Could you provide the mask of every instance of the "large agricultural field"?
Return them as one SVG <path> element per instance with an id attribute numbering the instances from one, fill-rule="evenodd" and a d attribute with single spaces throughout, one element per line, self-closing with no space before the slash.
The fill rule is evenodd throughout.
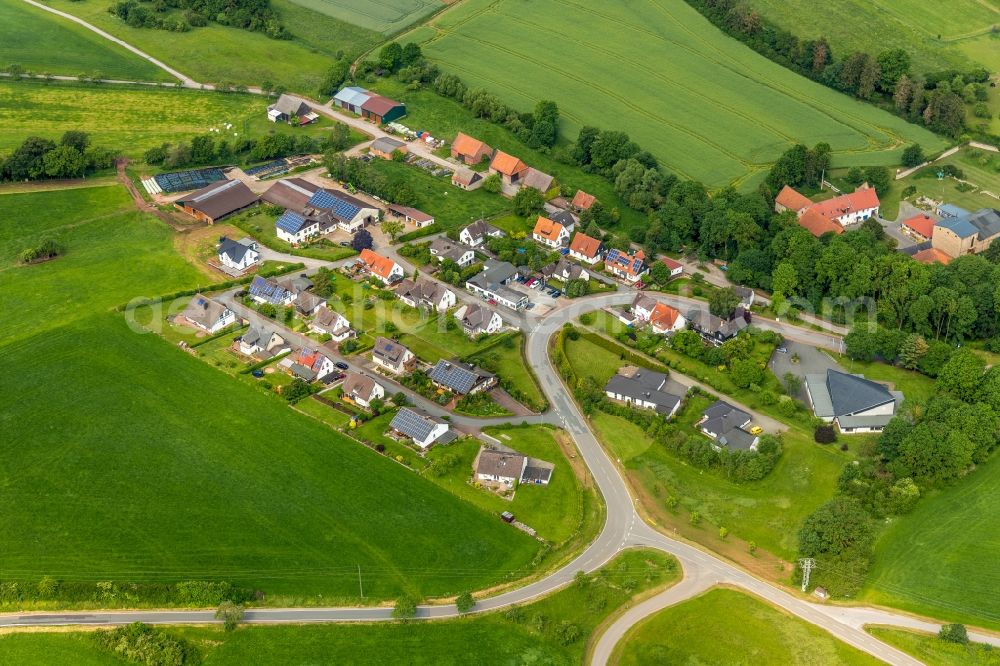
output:
<path id="1" fill-rule="evenodd" d="M 435 622 L 363 624 L 336 624 L 249 626 L 229 634 L 216 627 L 166 627 L 168 634 L 190 641 L 199 653 L 197 662 L 206 666 L 242 666 L 246 664 L 333 664 L 352 665 L 401 663 L 431 666 L 455 666 L 474 663 L 570 665 L 582 663 L 587 643 L 596 628 L 633 596 L 643 596 L 674 583 L 680 575 L 674 559 L 658 551 L 630 550 L 620 554 L 583 583 L 576 583 L 550 596 L 523 607 L 517 613 L 497 612 Z M 46 666 L 52 663 L 71 663 L 86 666 L 119 666 L 124 663 L 100 648 L 89 633 L 77 632 L 0 634 L 0 662 L 31 666 Z M 567 642 L 560 637 L 560 628 L 570 623 L 580 631 L 577 639 Z"/>
<path id="2" fill-rule="evenodd" d="M 606 3 L 590 0 L 541 3 L 524 0 L 469 0 L 432 19 L 433 32 L 423 27 L 412 36 L 423 41 L 424 52 L 444 69 L 460 75 L 470 86 L 485 86 L 516 107 L 528 109 L 539 99 L 557 99 L 565 120 L 562 130 L 572 136 L 582 124 L 626 130 L 635 141 L 656 155 L 669 170 L 716 188 L 733 182 L 750 185 L 761 179 L 770 162 L 794 143 L 830 142 L 836 165 L 896 165 L 903 145 L 915 141 L 933 151 L 945 145 L 944 140 L 903 120 L 804 79 L 724 35 L 685 3 Z"/>
<path id="3" fill-rule="evenodd" d="M 342 21 L 385 34 L 393 34 L 407 27 L 428 14 L 440 8 L 446 3 L 442 0 L 394 0 L 374 2 L 360 2 L 349 0 L 291 0 L 291 2 Z"/>
<path id="4" fill-rule="evenodd" d="M 19 397 L 0 406 L 6 439 L 20 444 L 0 449 L 0 483 L 4 505 L 32 508 L 0 514 L 0 529 L 5 535 L 0 561 L 3 578 L 32 586 L 45 574 L 67 582 L 128 581 L 154 583 L 200 579 L 225 580 L 264 591 L 272 603 L 358 602 L 357 567 L 361 564 L 366 599 L 393 598 L 405 590 L 420 595 L 450 594 L 518 575 L 538 552 L 538 543 L 481 510 L 294 410 L 278 397 L 232 378 L 154 335 L 141 333 L 111 308 L 136 296 L 149 296 L 195 286 L 206 279 L 172 250 L 171 231 L 153 218 L 133 211 L 127 194 L 118 186 L 0 196 L 0 217 L 33 222 L 0 228 L 0 306 L 7 315 L 0 353 L 4 359 L 0 395 Z M 50 237 L 66 246 L 66 255 L 39 265 L 17 266 L 16 252 Z"/>
<path id="5" fill-rule="evenodd" d="M 287 0 L 270 0 L 294 38 L 290 40 L 276 40 L 259 33 L 212 23 L 182 33 L 146 28 L 132 28 L 107 12 L 114 0 L 88 0 L 84 2 L 69 0 L 50 0 L 48 5 L 79 17 L 157 58 L 186 75 L 202 83 L 227 82 L 259 87 L 266 81 L 306 94 L 313 94 L 338 53 L 356 55 L 376 45 L 382 39 L 378 33 L 311 10 Z"/>
<path id="6" fill-rule="evenodd" d="M 1000 599 L 995 591 L 1000 583 L 1000 560 L 984 554 L 999 552 L 1000 536 L 996 528 L 996 507 L 1000 499 L 1000 459 L 996 455 L 955 486 L 923 498 L 911 514 L 895 519 L 877 542 L 875 563 L 863 596 L 870 602 L 891 605 L 916 612 L 993 628 L 1000 628 Z"/>
<path id="7" fill-rule="evenodd" d="M 616 663 L 622 666 L 651 666 L 655 664 L 756 664 L 782 666 L 817 666 L 829 664 L 854 665 L 874 665 L 882 662 L 834 638 L 823 630 L 787 614 L 749 595 L 730 589 L 714 589 L 698 597 L 661 611 L 640 623 L 627 633 L 618 647 Z"/>
<path id="8" fill-rule="evenodd" d="M 266 120 L 267 100 L 262 96 L 234 93 L 217 93 L 173 88 L 117 87 L 100 84 L 77 84 L 0 81 L 0 150 L 5 152 L 19 144 L 29 135 L 57 139 L 69 128 L 88 132 L 94 144 L 119 150 L 131 157 L 140 157 L 145 150 L 163 143 L 186 141 L 213 128 L 221 129 L 226 122 L 233 125 L 232 132 L 241 135 L 260 136 L 266 131 L 291 131 L 290 126 L 270 124 Z M 237 136 L 231 135 L 225 138 L 235 142 Z M 318 127 L 331 125 L 324 121 Z"/>
<path id="9" fill-rule="evenodd" d="M 804 39 L 826 38 L 838 59 L 854 51 L 870 52 L 874 49 L 902 48 L 910 53 L 914 71 L 920 73 L 951 69 L 968 69 L 975 63 L 995 71 L 1000 63 L 997 56 L 993 54 L 1000 46 L 991 35 L 991 28 L 1000 22 L 1000 6 L 993 0 L 949 0 L 945 2 L 927 2 L 923 0 L 839 0 L 835 2 L 817 3 L 806 0 L 750 0 L 748 4 L 759 10 L 765 18 Z"/>
<path id="10" fill-rule="evenodd" d="M 7 0 L 0 4 L 0 66 L 5 67 L 16 62 L 29 72 L 68 75 L 100 76 L 104 78 L 150 81 L 172 81 L 173 77 L 161 69 L 121 47 L 72 22 L 18 0 Z"/>

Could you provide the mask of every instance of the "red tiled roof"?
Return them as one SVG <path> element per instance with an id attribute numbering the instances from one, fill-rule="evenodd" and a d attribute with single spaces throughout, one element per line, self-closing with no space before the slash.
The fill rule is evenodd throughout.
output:
<path id="1" fill-rule="evenodd" d="M 650 323 L 660 329 L 671 329 L 675 324 L 680 314 L 679 310 L 663 303 L 658 302 L 650 314 Z"/>
<path id="2" fill-rule="evenodd" d="M 600 250 L 601 245 L 601 241 L 585 234 L 579 231 L 574 237 L 570 245 L 570 251 L 580 254 L 588 258 L 593 258 L 597 256 Z"/>
<path id="3" fill-rule="evenodd" d="M 391 259 L 378 254 L 369 249 L 363 249 L 360 254 L 360 259 L 368 268 L 372 273 L 383 278 L 388 278 L 392 271 L 395 262 Z"/>
<path id="4" fill-rule="evenodd" d="M 490 165 L 491 169 L 504 175 L 511 176 L 527 169 L 527 166 L 519 159 L 502 151 L 498 150 L 495 155 Z"/>
<path id="5" fill-rule="evenodd" d="M 819 237 L 828 232 L 832 232 L 839 234 L 844 232 L 843 227 L 836 221 L 825 216 L 815 208 L 811 207 L 805 211 L 798 221 L 799 225 L 810 231 L 814 236 Z"/>
<path id="6" fill-rule="evenodd" d="M 596 197 L 581 190 L 578 190 L 574 196 L 571 205 L 581 210 L 585 210 L 590 208 L 596 200 Z"/>
<path id="7" fill-rule="evenodd" d="M 562 225 L 550 219 L 543 216 L 539 216 L 533 231 L 533 234 L 551 241 L 558 241 L 560 235 L 563 229 Z"/>
<path id="8" fill-rule="evenodd" d="M 824 217 L 831 220 L 850 212 L 878 208 L 880 203 L 876 193 L 873 188 L 862 185 L 855 192 L 838 196 L 828 200 L 816 203 L 809 207 L 808 211 L 815 211 Z"/>
<path id="9" fill-rule="evenodd" d="M 924 250 L 920 251 L 913 255 L 913 259 L 921 263 L 928 264 L 932 264 L 936 262 L 946 265 L 952 260 L 952 257 L 937 249 L 933 248 L 929 248 Z"/>
<path id="10" fill-rule="evenodd" d="M 934 227 L 936 223 L 932 218 L 925 214 L 919 214 L 910 218 L 903 220 L 901 224 L 909 228 L 926 239 L 932 237 Z"/>
<path id="11" fill-rule="evenodd" d="M 775 199 L 775 203 L 783 206 L 786 208 L 797 212 L 812 205 L 812 201 L 788 185 L 785 185 Z"/>
<path id="12" fill-rule="evenodd" d="M 665 256 L 660 258 L 660 261 L 668 267 L 671 271 L 675 270 L 679 268 L 683 268 L 683 264 Z"/>
<path id="13" fill-rule="evenodd" d="M 488 153 L 493 151 L 486 143 L 460 132 L 456 137 L 452 144 L 452 150 L 461 155 L 466 155 L 476 157 L 483 152 Z"/>

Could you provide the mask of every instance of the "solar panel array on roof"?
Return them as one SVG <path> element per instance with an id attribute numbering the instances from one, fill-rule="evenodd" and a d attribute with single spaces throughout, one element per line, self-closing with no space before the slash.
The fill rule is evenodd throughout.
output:
<path id="1" fill-rule="evenodd" d="M 303 216 L 287 209 L 276 221 L 276 227 L 291 234 L 296 234 L 311 223 Z"/>
<path id="2" fill-rule="evenodd" d="M 611 249 L 606 256 L 606 263 L 614 264 L 620 266 L 633 273 L 638 273 L 642 268 L 643 260 L 632 257 L 616 249 Z"/>
<path id="3" fill-rule="evenodd" d="M 390 424 L 391 428 L 408 436 L 421 441 L 427 438 L 434 428 L 436 424 L 435 420 L 428 415 L 419 413 L 409 408 L 404 407 L 395 415 Z"/>
<path id="4" fill-rule="evenodd" d="M 269 281 L 259 276 L 256 276 L 249 287 L 249 294 L 260 298 L 275 305 L 283 304 L 286 299 L 289 292 L 278 284 Z"/>
<path id="5" fill-rule="evenodd" d="M 336 217 L 346 220 L 353 220 L 356 215 L 361 211 L 361 208 L 354 204 L 344 200 L 325 190 L 320 190 L 313 195 L 309 201 L 308 205 L 315 208 L 331 211 Z"/>
<path id="6" fill-rule="evenodd" d="M 154 175 L 156 183 L 164 193 L 171 193 L 199 189 L 219 180 L 223 180 L 225 177 L 221 169 L 215 168 L 207 168 L 203 169 L 191 170 Z"/>

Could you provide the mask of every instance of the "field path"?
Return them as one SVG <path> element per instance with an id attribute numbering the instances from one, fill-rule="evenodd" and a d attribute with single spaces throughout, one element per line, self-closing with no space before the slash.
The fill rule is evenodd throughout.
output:
<path id="1" fill-rule="evenodd" d="M 174 69 L 159 60 L 130 44 L 71 14 L 53 8 L 34 0 L 23 0 L 31 5 L 74 22 L 115 43 L 144 59 L 175 77 L 187 88 L 203 88 L 202 84 Z"/>

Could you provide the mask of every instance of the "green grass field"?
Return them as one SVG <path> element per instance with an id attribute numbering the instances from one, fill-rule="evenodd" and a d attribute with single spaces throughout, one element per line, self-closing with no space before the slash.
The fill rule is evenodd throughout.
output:
<path id="1" fill-rule="evenodd" d="M 1000 583 L 1000 559 L 987 555 L 1000 550 L 1000 533 L 996 530 L 995 508 L 1000 500 L 1000 458 L 995 455 L 967 478 L 945 490 L 932 492 L 922 499 L 911 514 L 894 520 L 882 534 L 876 546 L 875 564 L 865 587 L 864 599 L 938 617 L 993 628 L 1000 628 L 1000 599 L 994 591 Z"/>
<path id="2" fill-rule="evenodd" d="M 159 59 L 186 75 L 202 83 L 229 82 L 257 87 L 266 81 L 306 94 L 313 94 L 337 54 L 356 55 L 377 44 L 382 38 L 378 33 L 305 8 L 288 0 L 272 0 L 271 4 L 279 13 L 283 22 L 295 37 L 290 40 L 276 40 L 259 33 L 212 23 L 185 33 L 175 33 L 162 30 L 129 27 L 106 11 L 114 0 L 90 0 L 83 2 L 68 0 L 50 0 L 50 6 L 79 17 Z"/>
<path id="3" fill-rule="evenodd" d="M 596 628 L 633 596 L 647 594 L 677 581 L 679 572 L 675 560 L 659 551 L 631 550 L 619 554 L 582 585 L 577 583 L 520 609 L 516 614 L 501 612 L 433 622 L 360 624 L 245 626 L 230 634 L 213 627 L 166 627 L 167 632 L 191 641 L 199 651 L 203 666 L 228 666 L 278 663 L 299 666 L 319 664 L 408 664 L 434 666 L 455 666 L 473 663 L 569 666 L 582 663 L 587 642 Z M 29 666 L 47 666 L 53 663 L 71 663 L 86 666 L 118 666 L 125 663 L 98 648 L 88 633 L 74 632 L 0 634 L 0 662 Z M 557 633 L 564 624 L 572 624 L 580 631 L 577 639 L 566 644 Z"/>
<path id="4" fill-rule="evenodd" d="M 878 626 L 866 628 L 873 636 L 910 654 L 929 666 L 1000 666 L 1000 652 L 990 645 L 975 643 L 961 645 L 940 640 L 936 635 Z"/>
<path id="5" fill-rule="evenodd" d="M 0 449 L 0 485 L 6 505 L 24 509 L 0 513 L 0 530 L 6 535 L 0 561 L 3 579 L 32 583 L 45 574 L 66 581 L 170 581 L 219 578 L 266 591 L 272 603 L 357 601 L 357 565 L 362 565 L 366 598 L 392 598 L 405 589 L 428 595 L 455 593 L 518 575 L 538 551 L 538 543 L 474 506 L 287 407 L 285 401 L 199 361 L 153 334 L 137 334 L 112 307 L 135 296 L 154 295 L 196 285 L 204 277 L 172 251 L 170 229 L 133 211 L 124 189 L 106 187 L 0 197 L 0 217 L 31 223 L 0 226 L 0 306 L 7 315 L 0 353 L 4 359 L 0 395 L 18 397 L 0 406 L 5 439 L 19 444 Z M 31 267 L 15 266 L 16 251 L 43 238 L 56 238 L 68 248 L 64 257 Z"/>
<path id="6" fill-rule="evenodd" d="M 19 64 L 28 72 L 39 73 L 92 76 L 99 73 L 102 78 L 148 81 L 175 81 L 173 77 L 161 69 L 121 47 L 72 22 L 18 0 L 9 0 L 0 4 L 0 63 L 4 67 L 13 63 Z"/>
<path id="7" fill-rule="evenodd" d="M 971 0 L 951 0 L 947 3 L 925 2 L 921 0 L 846 0 L 818 5 L 807 0 L 750 0 L 749 5 L 759 10 L 765 18 L 805 39 L 827 38 L 835 57 L 842 58 L 857 50 L 871 52 L 884 49 L 901 48 L 910 53 L 914 72 L 922 74 L 952 68 L 970 68 L 975 62 L 995 70 L 988 62 L 990 47 L 980 43 L 980 47 L 967 50 L 962 46 L 988 33 L 992 25 L 1000 23 L 1000 8 L 995 2 Z"/>
<path id="8" fill-rule="evenodd" d="M 657 664 L 762 664 L 781 666 L 870 665 L 882 662 L 834 638 L 823 630 L 787 614 L 751 596 L 729 589 L 714 589 L 698 597 L 661 611 L 632 628 L 617 648 L 617 663 L 623 666 L 643 666 Z"/>
<path id="9" fill-rule="evenodd" d="M 445 3 L 441 0 L 395 0 L 361 3 L 349 0 L 290 0 L 296 4 L 342 21 L 385 34 L 393 34 L 409 26 L 428 14 L 438 9 Z"/>
<path id="10" fill-rule="evenodd" d="M 445 70 L 458 74 L 472 86 L 485 86 L 518 108 L 529 109 L 540 98 L 557 99 L 564 118 L 563 131 L 572 135 L 583 124 L 627 131 L 640 145 L 656 154 L 669 170 L 715 187 L 735 182 L 756 183 L 771 161 L 794 143 L 829 142 L 834 148 L 834 164 L 896 164 L 902 145 L 916 140 L 931 149 L 945 145 L 943 140 L 916 126 L 798 76 L 724 35 L 685 3 L 605 3 L 592 0 L 540 3 L 523 0 L 470 0 L 433 18 L 434 35 L 423 43 L 424 52 Z"/>

